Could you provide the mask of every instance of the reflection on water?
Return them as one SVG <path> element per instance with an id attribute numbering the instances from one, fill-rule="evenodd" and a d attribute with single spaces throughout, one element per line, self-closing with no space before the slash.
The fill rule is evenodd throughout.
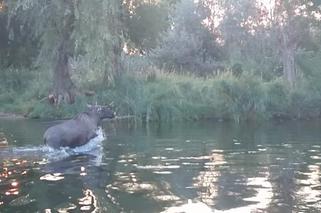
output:
<path id="1" fill-rule="evenodd" d="M 321 212 L 321 206 L 321 130 L 321 122 L 302 122 L 268 123 L 263 125 L 249 124 L 237 125 L 226 123 L 205 123 L 166 125 L 153 127 L 132 129 L 118 124 L 105 124 L 105 132 L 109 133 L 108 139 L 104 140 L 103 131 L 91 144 L 75 149 L 65 149 L 54 151 L 42 145 L 41 136 L 45 128 L 50 127 L 50 122 L 23 121 L 22 125 L 14 122 L 22 121 L 0 121 L 0 139 L 8 141 L 8 147 L 0 147 L 0 212 L 162 212 L 166 213 L 183 212 Z"/>
<path id="2" fill-rule="evenodd" d="M 219 170 L 218 171 L 219 166 L 224 166 L 226 163 L 224 159 L 224 154 L 223 156 L 222 152 L 213 151 L 211 155 L 207 158 L 209 159 L 204 164 L 205 171 L 200 171 L 198 176 L 194 179 L 194 186 L 199 189 L 197 192 L 199 197 L 201 201 L 209 205 L 214 205 L 214 202 L 218 194 L 218 184 L 219 176 L 221 176 L 221 174 Z"/>

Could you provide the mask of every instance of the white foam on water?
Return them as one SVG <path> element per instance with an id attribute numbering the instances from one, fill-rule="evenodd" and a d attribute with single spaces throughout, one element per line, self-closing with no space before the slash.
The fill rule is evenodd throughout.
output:
<path id="1" fill-rule="evenodd" d="M 54 149 L 50 147 L 47 146 L 46 148 L 48 152 L 46 153 L 46 157 L 47 157 L 49 161 L 54 161 L 61 160 L 70 156 L 74 155 L 83 154 L 87 154 L 95 156 L 97 156 L 97 158 L 102 157 L 102 141 L 106 140 L 105 134 L 101 127 L 96 131 L 97 136 L 89 141 L 89 142 L 82 146 L 76 147 L 75 148 L 63 147 L 59 149 Z"/>

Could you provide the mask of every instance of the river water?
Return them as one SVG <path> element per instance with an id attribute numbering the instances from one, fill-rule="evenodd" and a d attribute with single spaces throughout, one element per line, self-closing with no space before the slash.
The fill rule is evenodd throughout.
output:
<path id="1" fill-rule="evenodd" d="M 103 126 L 105 137 L 101 134 L 87 146 L 76 150 L 69 149 L 54 151 L 42 145 L 42 135 L 45 129 L 58 122 L 27 120 L 0 120 L 0 141 L 8 140 L 8 147 L 0 147 L 0 212 L 135 212 L 139 213 L 166 212 L 261 212 L 321 212 L 321 121 L 304 121 L 270 122 L 262 124 L 247 123 L 243 124 L 208 122 L 193 122 L 153 125 L 146 127 L 134 127 L 125 123 L 106 122 Z"/>

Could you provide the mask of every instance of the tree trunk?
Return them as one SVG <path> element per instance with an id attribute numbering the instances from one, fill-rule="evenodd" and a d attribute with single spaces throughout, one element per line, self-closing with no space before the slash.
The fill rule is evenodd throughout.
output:
<path id="1" fill-rule="evenodd" d="M 284 49 L 282 53 L 282 54 L 283 74 L 285 79 L 288 81 L 291 87 L 294 87 L 296 79 L 296 75 L 295 56 L 295 50 L 291 48 L 288 49 Z"/>
<path id="2" fill-rule="evenodd" d="M 290 35 L 288 33 L 285 29 L 282 29 L 281 32 L 281 46 L 280 44 L 282 57 L 283 71 L 283 75 L 284 77 L 289 83 L 292 88 L 295 86 L 296 78 L 296 66 L 295 59 L 296 43 L 295 39 L 290 39 Z"/>
<path id="3" fill-rule="evenodd" d="M 53 97 L 53 104 L 58 105 L 63 101 L 70 104 L 74 102 L 74 96 L 75 98 L 74 90 L 75 88 L 73 82 L 71 81 L 69 69 L 68 55 L 65 48 L 66 48 L 65 42 L 62 42 L 58 50 L 58 57 L 55 68 L 54 69 L 54 74 Z"/>
<path id="4" fill-rule="evenodd" d="M 124 19 L 123 15 L 124 9 L 122 3 L 118 0 L 114 0 L 109 2 L 109 6 L 113 9 L 109 11 L 109 19 L 108 26 L 109 24 L 109 29 L 113 38 L 113 41 L 111 45 L 110 54 L 111 63 L 107 65 L 108 67 L 105 72 L 104 78 L 106 78 L 103 80 L 107 80 L 110 78 L 110 74 L 111 74 L 114 81 L 120 79 L 122 68 L 123 70 L 121 59 L 123 48 L 123 23 Z M 112 73 L 108 73 L 109 70 Z"/>
<path id="5" fill-rule="evenodd" d="M 118 39 L 117 43 L 113 45 L 112 62 L 112 72 L 116 79 L 120 78 L 122 67 L 121 60 L 122 48 L 122 44 L 120 39 Z"/>
<path id="6" fill-rule="evenodd" d="M 65 15 L 63 25 L 60 43 L 57 52 L 56 61 L 54 66 L 53 75 L 54 79 L 53 80 L 53 89 L 52 94 L 49 95 L 49 100 L 51 104 L 58 105 L 64 102 L 70 104 L 74 103 L 75 93 L 75 87 L 71 79 L 70 74 L 69 59 L 69 55 L 71 55 L 72 41 L 71 37 L 74 29 L 74 19 L 75 21 L 74 12 L 74 8 L 73 1 L 64 0 L 66 4 L 70 7 L 64 10 L 70 12 Z"/>

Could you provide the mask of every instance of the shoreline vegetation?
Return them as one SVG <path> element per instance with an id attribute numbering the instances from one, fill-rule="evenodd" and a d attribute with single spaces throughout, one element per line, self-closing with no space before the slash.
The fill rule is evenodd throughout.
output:
<path id="1" fill-rule="evenodd" d="M 23 115 L 19 114 L 10 112 L 5 112 L 7 113 L 3 112 L 0 112 L 0 119 L 22 119 L 27 118 Z"/>
<path id="2" fill-rule="evenodd" d="M 51 105 L 47 98 L 50 83 L 43 79 L 31 79 L 27 82 L 24 82 L 25 88 L 8 90 L 8 92 L 0 94 L 0 102 L 5 104 L 0 105 L 0 117 L 23 118 L 42 118 L 59 119 L 71 117 L 85 109 L 87 103 L 97 103 L 103 104 L 114 102 L 115 108 L 119 116 L 131 117 L 137 121 L 146 122 L 167 121 L 202 120 L 211 119 L 215 120 L 251 121 L 278 119 L 284 120 L 297 119 L 306 119 L 319 118 L 321 113 L 321 92 L 316 84 L 312 84 L 304 79 L 298 82 L 295 88 L 290 88 L 281 77 L 270 81 L 264 81 L 254 74 L 247 73 L 237 76 L 228 71 L 212 77 L 197 77 L 191 74 L 184 74 L 166 73 L 152 67 L 147 71 L 140 73 L 126 73 L 113 85 L 90 85 L 88 82 L 77 86 L 94 92 L 89 96 L 84 93 L 78 93 L 74 104 L 62 104 L 58 106 Z"/>

